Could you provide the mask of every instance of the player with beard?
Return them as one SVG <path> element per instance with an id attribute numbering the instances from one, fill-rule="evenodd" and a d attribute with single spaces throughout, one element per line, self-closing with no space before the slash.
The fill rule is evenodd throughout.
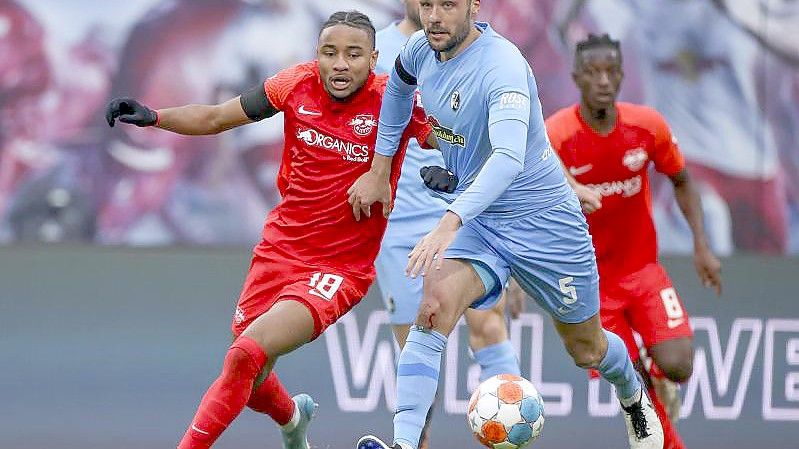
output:
<path id="1" fill-rule="evenodd" d="M 377 120 L 387 77 L 373 74 L 377 56 L 374 45 L 375 31 L 368 17 L 355 11 L 334 13 L 322 26 L 318 39 L 317 61 L 289 67 L 232 100 L 214 106 L 193 105 L 153 110 L 132 99 L 114 99 L 107 107 L 106 118 L 111 127 L 117 120 L 142 127 L 153 126 L 184 135 L 212 135 L 284 112 L 285 147 L 278 183 L 283 199 L 265 220 L 262 241 L 254 248 L 252 261 L 231 323 L 235 340 L 225 356 L 221 374 L 207 391 L 178 449 L 208 449 L 245 406 L 272 417 L 282 428 L 284 449 L 308 449 L 306 430 L 317 406 L 309 395 L 289 396 L 273 370 L 276 359 L 317 338 L 324 330 L 357 304 L 365 295 L 374 278 L 374 263 L 385 228 L 408 138 L 426 142 L 432 134 L 421 109 L 416 108 L 409 126 L 403 131 L 398 156 L 384 159 L 390 186 L 385 195 L 360 197 L 366 201 L 383 203 L 361 211 L 372 218 L 358 222 L 347 202 L 348 187 L 368 170 L 374 155 Z"/>
<path id="2" fill-rule="evenodd" d="M 408 254 L 419 240 L 434 227 L 446 210 L 447 203 L 439 198 L 432 196 L 419 177 L 420 172 L 430 166 L 444 165 L 441 153 L 437 151 L 424 151 L 411 141 L 405 156 L 394 205 L 376 264 L 377 278 L 396 341 L 400 347 L 404 345 L 422 299 L 422 279 L 405 277 L 404 272 Z M 464 315 L 469 329 L 469 343 L 475 360 L 480 367 L 480 382 L 499 373 L 520 374 L 516 353 L 510 341 L 505 323 L 503 301 L 490 310 L 470 310 Z M 406 13 L 402 20 L 391 24 L 377 33 L 376 40 L 379 53 L 376 71 L 380 73 L 389 73 L 402 47 L 413 33 L 421 29 L 419 14 L 419 0 L 404 0 Z M 427 430 L 430 421 L 428 416 L 420 445 L 423 449 L 427 444 Z"/>
<path id="3" fill-rule="evenodd" d="M 422 304 L 399 359 L 397 383 L 397 411 L 394 418 L 394 448 L 417 449 L 421 430 L 438 385 L 441 357 L 447 338 L 466 309 L 493 307 L 510 275 L 550 314 L 567 350 L 579 367 L 596 369 L 615 386 L 623 409 L 631 449 L 662 449 L 662 427 L 628 355 L 623 340 L 600 326 L 597 268 L 591 238 L 576 195 L 566 182 L 562 168 L 548 141 L 533 72 L 518 49 L 485 23 L 475 23 L 479 0 L 421 0 L 420 15 L 424 31 L 413 34 L 396 61 L 383 99 L 374 166 L 353 185 L 353 209 L 371 205 L 358 197 L 364 195 L 386 196 L 390 189 L 385 167 L 396 149 L 400 148 L 402 131 L 410 120 L 416 88 L 420 86 L 422 102 L 442 150 L 447 170 L 461 180 L 449 196 L 452 201 L 436 227 L 417 243 L 410 255 L 405 273 L 424 276 Z M 392 447 L 370 434 L 358 440 L 357 449 L 384 449 Z"/>

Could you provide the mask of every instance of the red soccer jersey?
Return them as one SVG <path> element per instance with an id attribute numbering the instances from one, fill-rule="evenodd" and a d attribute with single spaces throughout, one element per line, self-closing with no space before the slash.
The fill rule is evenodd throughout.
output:
<path id="1" fill-rule="evenodd" d="M 263 246 L 304 262 L 334 268 L 362 276 L 374 277 L 374 263 L 387 223 L 379 203 L 373 205 L 370 218 L 362 216 L 360 223 L 355 221 L 348 199 L 347 191 L 358 178 L 369 170 L 374 152 L 379 114 L 387 77 L 371 75 L 363 88 L 345 102 L 333 100 L 324 89 L 316 61 L 291 67 L 266 80 L 264 84 L 267 97 L 273 106 L 284 113 L 285 145 L 278 183 L 283 199 L 267 217 L 263 230 Z M 393 159 L 391 179 L 392 192 L 396 192 L 401 166 L 408 140 L 414 136 L 423 145 L 431 131 L 422 108 L 415 107 L 412 118 L 402 138 L 400 147 Z"/>
<path id="2" fill-rule="evenodd" d="M 625 103 L 617 103 L 618 114 L 615 128 L 606 137 L 597 133 L 580 116 L 578 105 L 562 109 L 546 120 L 546 127 L 551 142 L 564 164 L 579 182 L 598 190 L 602 197 L 602 208 L 586 216 L 595 248 L 599 272 L 602 279 L 617 279 L 657 260 L 657 242 L 652 213 L 650 189 L 647 171 L 650 160 L 657 171 L 670 176 L 679 173 L 685 166 L 684 159 L 663 117 L 653 109 L 643 106 Z"/>

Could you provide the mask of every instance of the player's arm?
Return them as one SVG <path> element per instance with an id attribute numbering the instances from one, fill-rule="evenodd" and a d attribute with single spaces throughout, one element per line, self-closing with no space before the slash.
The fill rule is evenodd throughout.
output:
<path id="1" fill-rule="evenodd" d="M 348 200 L 356 220 L 360 220 L 361 212 L 369 218 L 371 205 L 376 202 L 382 202 L 384 216 L 388 217 L 393 206 L 390 182 L 392 159 L 399 147 L 403 134 L 411 119 L 417 82 L 415 76 L 409 71 L 410 51 L 411 43 L 409 42 L 398 57 L 387 82 L 382 101 L 375 151 L 370 170 L 359 178 L 348 190 Z"/>
<path id="2" fill-rule="evenodd" d="M 705 235 L 700 197 L 685 165 L 685 161 L 671 132 L 666 122 L 657 112 L 651 111 L 650 116 L 655 138 L 655 147 L 653 159 L 656 170 L 668 176 L 673 185 L 676 201 L 692 232 L 694 243 L 694 260 L 697 273 L 704 286 L 714 288 L 717 294 L 721 294 L 721 286 L 720 275 L 721 263 L 712 252 L 709 246 Z"/>
<path id="3" fill-rule="evenodd" d="M 488 135 L 492 150 L 490 155 L 472 182 L 448 208 L 448 214 L 455 214 L 462 224 L 477 216 L 504 193 L 519 173 L 523 170 L 527 148 L 528 125 L 530 127 L 531 95 L 537 95 L 536 91 L 530 92 L 527 79 L 529 67 L 520 55 L 508 55 L 503 64 L 491 68 L 485 73 L 484 83 L 488 106 Z M 544 133 L 543 119 L 539 124 L 539 132 Z M 542 153 L 548 149 L 541 148 Z"/>
<path id="4" fill-rule="evenodd" d="M 703 222 L 703 217 L 700 198 L 687 170 L 684 167 L 681 171 L 669 177 L 674 187 L 674 192 L 677 203 L 692 232 L 694 244 L 694 259 L 698 275 L 705 287 L 712 287 L 719 296 L 721 292 L 720 269 L 722 264 L 711 251 L 706 238 Z"/>
<path id="5" fill-rule="evenodd" d="M 243 94 L 223 103 L 214 105 L 202 105 L 192 104 L 176 107 L 153 110 L 133 99 L 127 98 L 113 99 L 106 108 L 106 116 L 109 126 L 113 127 L 116 119 L 122 122 L 136 125 L 142 127 L 153 126 L 184 135 L 208 135 L 215 134 L 274 115 L 279 111 L 270 104 L 262 85 L 253 88 Z"/>

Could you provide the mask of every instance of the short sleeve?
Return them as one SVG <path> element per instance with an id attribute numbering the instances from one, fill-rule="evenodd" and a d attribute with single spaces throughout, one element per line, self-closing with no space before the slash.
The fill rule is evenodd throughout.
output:
<path id="1" fill-rule="evenodd" d="M 268 99 L 272 106 L 279 110 L 283 109 L 289 97 L 298 83 L 309 76 L 313 76 L 313 72 L 309 64 L 300 64 L 288 68 L 281 71 L 269 78 L 264 82 L 264 89 Z"/>
<path id="2" fill-rule="evenodd" d="M 678 146 L 676 138 L 672 134 L 670 129 L 664 118 L 652 109 L 651 130 L 654 133 L 655 145 L 654 155 L 652 157 L 656 170 L 668 176 L 672 176 L 677 174 L 685 168 L 685 160 Z"/>

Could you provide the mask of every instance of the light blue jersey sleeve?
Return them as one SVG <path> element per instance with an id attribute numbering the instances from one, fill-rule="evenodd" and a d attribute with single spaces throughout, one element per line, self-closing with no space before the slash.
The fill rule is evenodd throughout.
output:
<path id="1" fill-rule="evenodd" d="M 401 51 L 397 63 L 391 71 L 384 94 L 380 114 L 375 152 L 379 154 L 391 157 L 397 151 L 402 135 L 410 120 L 413 108 L 414 95 L 417 87 L 415 58 L 421 46 L 428 44 L 423 31 L 419 31 L 412 36 Z"/>
<path id="2" fill-rule="evenodd" d="M 530 115 L 530 89 L 527 76 L 529 67 L 520 57 L 497 57 L 503 63 L 496 65 L 485 74 L 483 90 L 487 94 L 488 112 L 488 131 L 492 152 L 470 186 L 450 205 L 449 210 L 457 214 L 464 223 L 479 215 L 503 194 L 524 168 L 527 150 L 528 130 Z"/>

